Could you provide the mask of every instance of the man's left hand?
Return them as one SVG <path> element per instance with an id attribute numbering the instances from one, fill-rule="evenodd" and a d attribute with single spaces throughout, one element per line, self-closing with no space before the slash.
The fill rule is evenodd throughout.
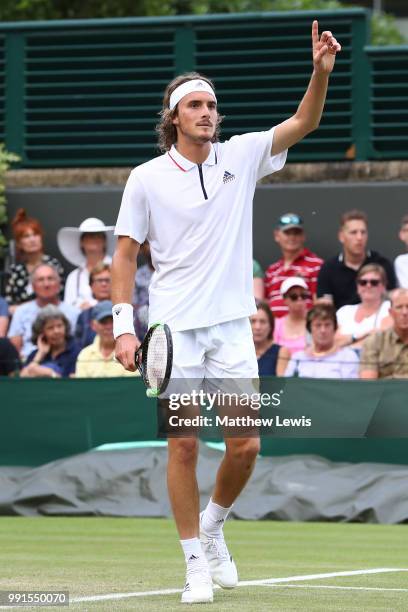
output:
<path id="1" fill-rule="evenodd" d="M 319 38 L 317 19 L 312 23 L 312 36 L 313 56 L 314 72 L 322 74 L 330 74 L 334 66 L 336 54 L 341 51 L 341 46 L 337 41 L 330 31 L 324 31 Z"/>

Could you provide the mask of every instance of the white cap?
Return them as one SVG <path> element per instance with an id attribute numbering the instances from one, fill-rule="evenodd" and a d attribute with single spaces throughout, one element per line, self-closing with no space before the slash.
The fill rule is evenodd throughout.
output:
<path id="1" fill-rule="evenodd" d="M 301 287 L 305 289 L 306 290 L 308 290 L 308 287 L 305 281 L 302 277 L 289 277 L 284 280 L 281 284 L 280 288 L 280 292 L 283 296 L 293 287 Z"/>

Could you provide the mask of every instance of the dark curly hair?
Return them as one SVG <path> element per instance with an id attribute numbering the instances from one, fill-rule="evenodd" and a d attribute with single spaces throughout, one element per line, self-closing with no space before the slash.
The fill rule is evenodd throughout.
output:
<path id="1" fill-rule="evenodd" d="M 200 79 L 207 82 L 215 91 L 215 87 L 210 79 L 196 72 L 189 72 L 178 76 L 169 83 L 166 88 L 163 99 L 163 107 L 159 114 L 160 120 L 155 129 L 158 135 L 158 148 L 164 153 L 170 150 L 172 145 L 176 143 L 177 139 L 177 130 L 173 123 L 173 119 L 177 115 L 178 109 L 178 105 L 172 110 L 169 109 L 169 102 L 171 94 L 177 87 L 185 82 L 195 79 Z M 216 129 L 211 142 L 218 142 L 220 133 L 220 125 L 224 117 L 218 114 Z"/>

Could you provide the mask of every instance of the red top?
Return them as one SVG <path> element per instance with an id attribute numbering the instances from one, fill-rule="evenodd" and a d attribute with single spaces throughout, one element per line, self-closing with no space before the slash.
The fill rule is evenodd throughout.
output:
<path id="1" fill-rule="evenodd" d="M 307 284 L 312 297 L 316 296 L 317 286 L 317 279 L 323 260 L 305 247 L 297 258 L 286 268 L 284 262 L 283 258 L 272 264 L 268 268 L 265 275 L 265 295 L 271 309 L 275 317 L 280 317 L 286 315 L 288 310 L 280 293 L 280 287 L 282 282 L 288 277 L 299 276 L 303 277 Z M 312 307 L 313 301 L 311 298 L 307 303 L 308 309 Z"/>

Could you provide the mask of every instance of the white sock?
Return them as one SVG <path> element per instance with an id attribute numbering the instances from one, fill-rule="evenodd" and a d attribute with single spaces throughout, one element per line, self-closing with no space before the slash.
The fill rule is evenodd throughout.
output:
<path id="1" fill-rule="evenodd" d="M 211 497 L 207 506 L 202 516 L 201 525 L 202 528 L 205 533 L 211 536 L 217 536 L 222 530 L 225 521 L 232 507 L 225 508 L 213 502 Z"/>
<path id="2" fill-rule="evenodd" d="M 180 541 L 185 557 L 186 563 L 194 561 L 202 561 L 204 565 L 206 562 L 204 554 L 201 547 L 200 539 L 197 537 L 189 539 L 181 540 Z"/>

